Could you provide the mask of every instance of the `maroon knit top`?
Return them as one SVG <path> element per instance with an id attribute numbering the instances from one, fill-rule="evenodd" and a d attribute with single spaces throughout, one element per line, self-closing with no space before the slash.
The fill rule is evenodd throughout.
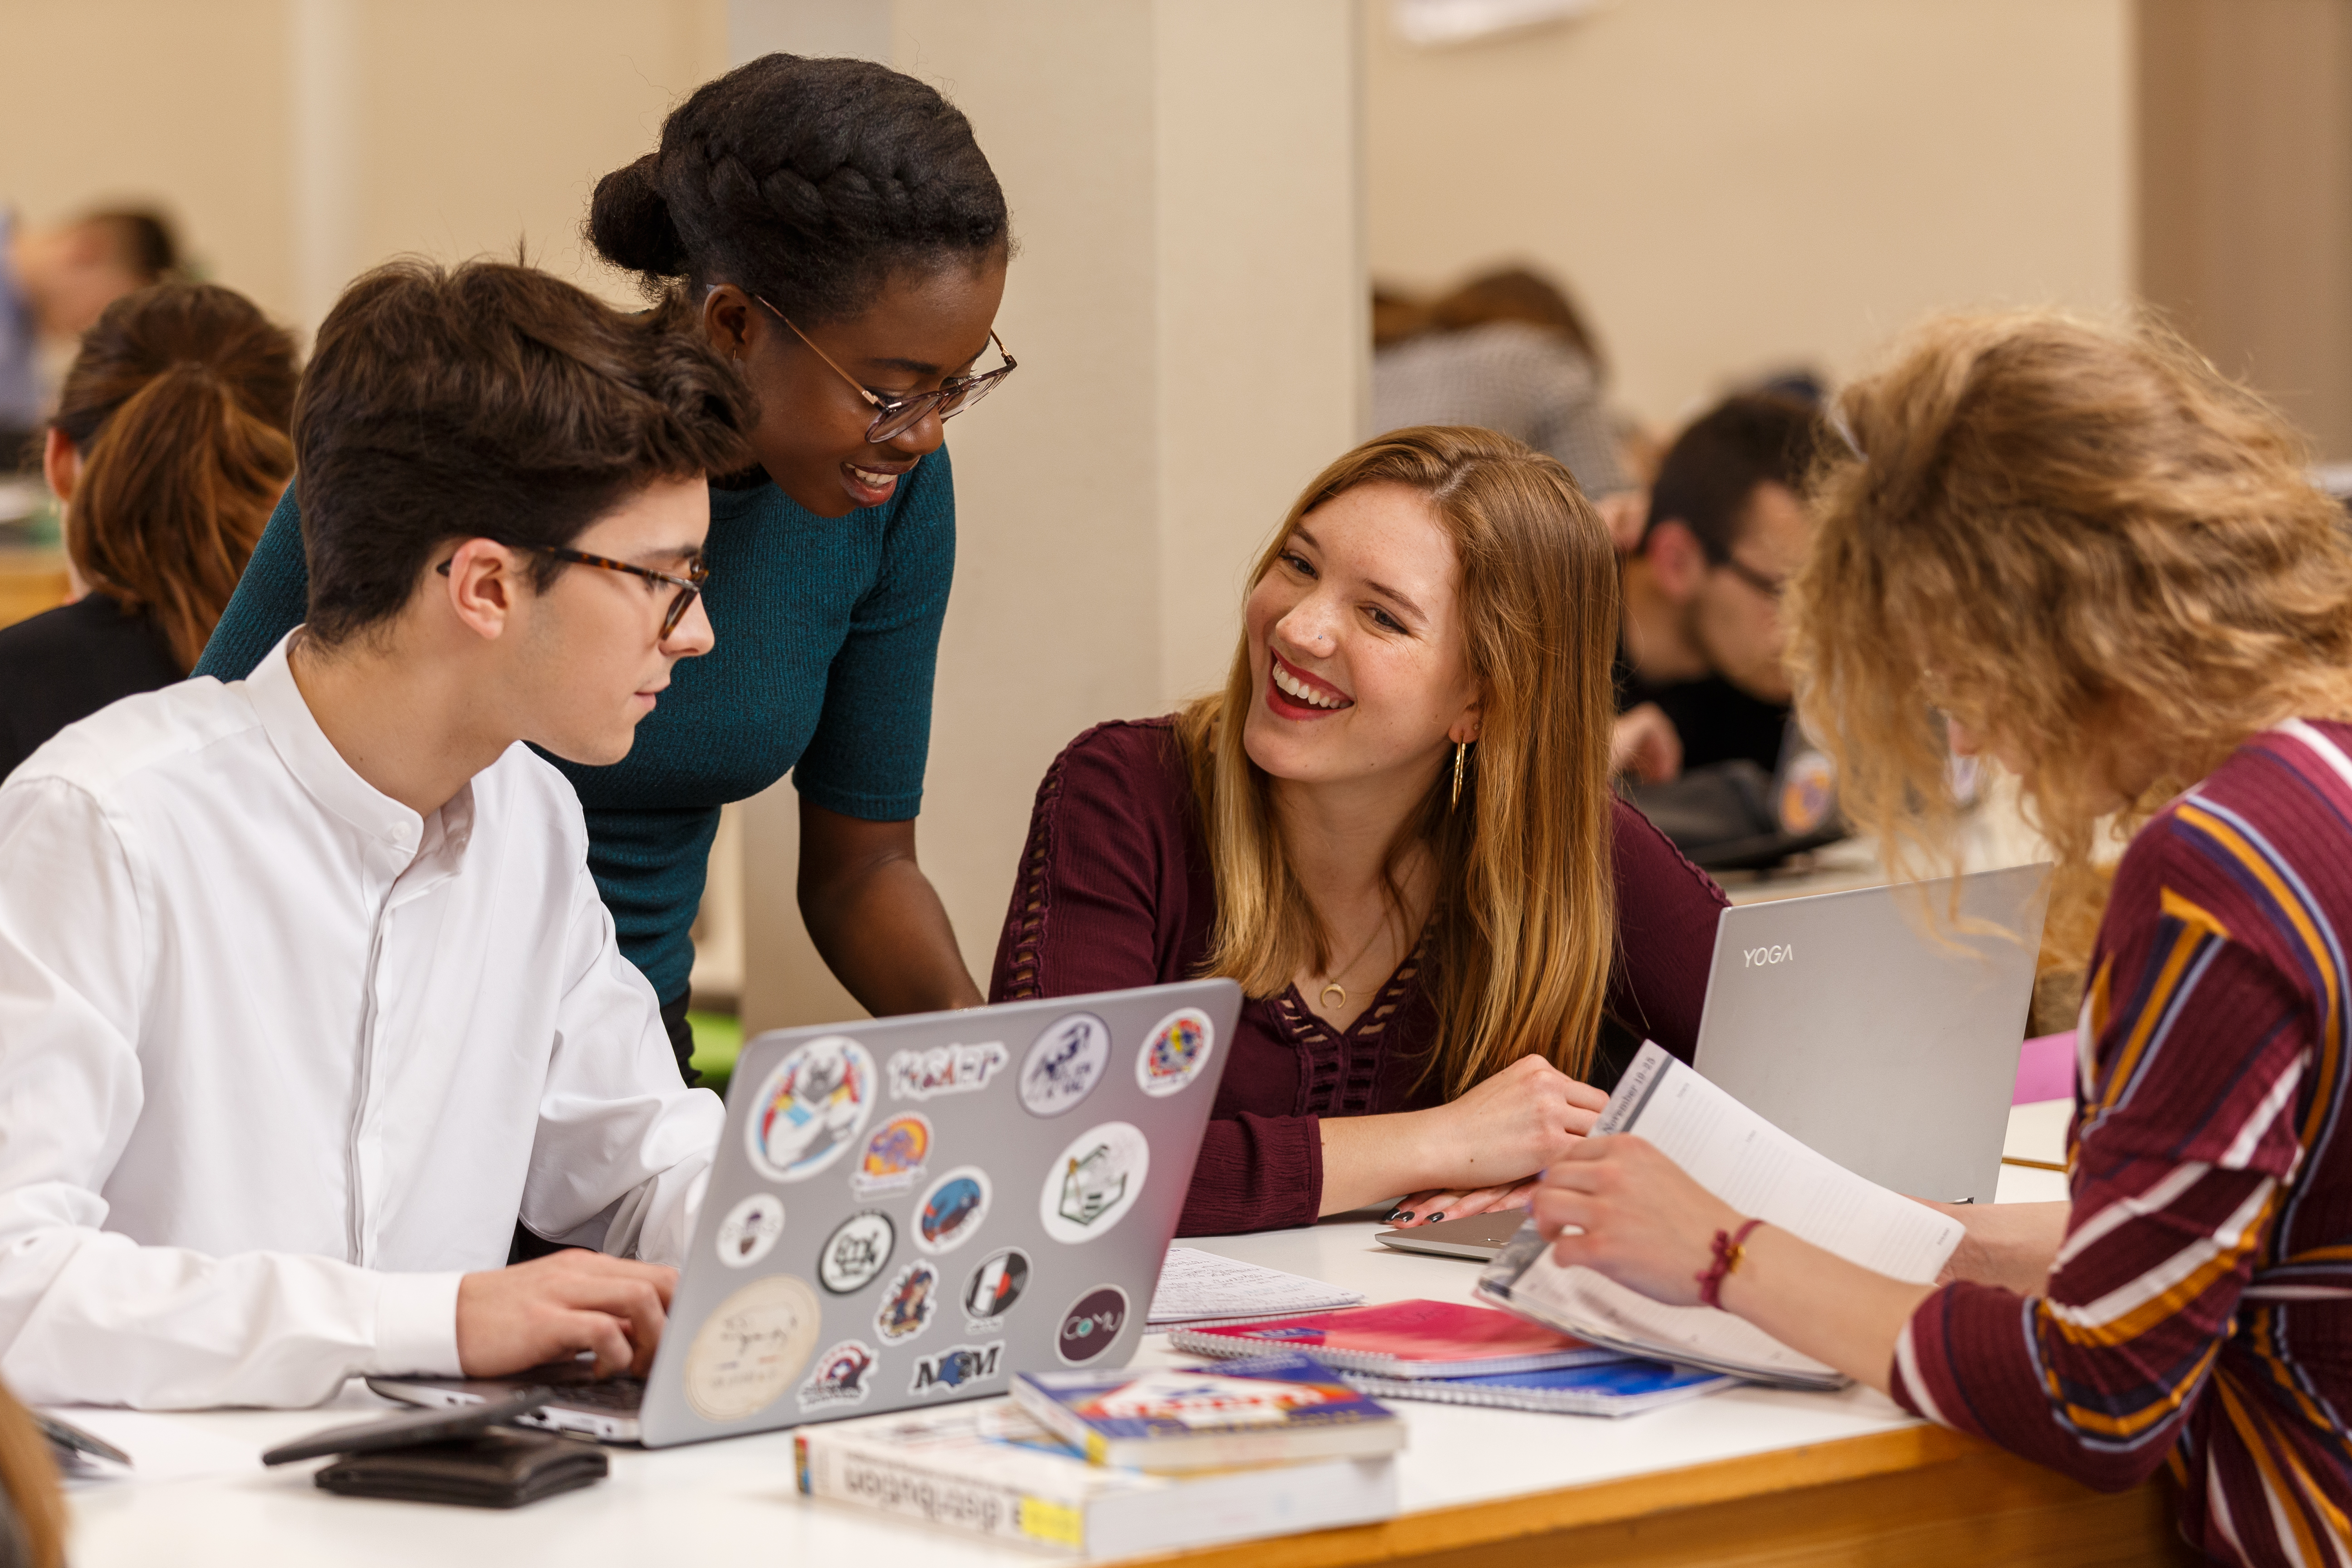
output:
<path id="1" fill-rule="evenodd" d="M 1195 977 L 1207 953 L 1216 901 L 1209 860 L 1172 718 L 1105 723 L 1077 737 L 1051 766 L 1036 795 L 1028 843 L 992 973 L 992 1002 L 1168 984 Z M 1416 955 L 1408 957 L 1348 1032 L 1336 1033 L 1310 1010 L 1294 985 L 1276 996 L 1244 1000 L 1180 1224 L 1180 1235 L 1214 1235 L 1307 1225 L 1318 1217 L 1322 1194 L 1319 1118 L 1423 1109 L 1444 1100 L 1438 1085 L 1418 1081 L 1437 1026 Z M 1687 1061 L 1694 1047 L 1723 894 L 1635 811 L 1619 802 L 1612 841 L 1620 947 L 1607 1011 L 1636 1040 L 1648 1037 Z"/>

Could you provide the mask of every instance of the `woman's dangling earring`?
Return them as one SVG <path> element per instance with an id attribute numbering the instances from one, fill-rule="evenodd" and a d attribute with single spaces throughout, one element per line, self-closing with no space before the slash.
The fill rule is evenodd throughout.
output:
<path id="1" fill-rule="evenodd" d="M 1467 743 L 1457 742 L 1453 769 L 1452 795 L 1449 810 L 1458 809 L 1463 789 Z"/>

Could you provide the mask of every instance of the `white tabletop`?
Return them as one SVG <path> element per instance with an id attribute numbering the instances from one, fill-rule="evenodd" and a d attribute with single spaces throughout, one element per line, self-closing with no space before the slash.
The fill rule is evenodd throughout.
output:
<path id="1" fill-rule="evenodd" d="M 261 1448 L 341 1421 L 359 1421 L 383 1404 L 354 1383 L 333 1405 L 307 1411 L 158 1415 L 107 1410 L 71 1410 L 69 1417 L 115 1441 L 141 1462 L 138 1478 L 78 1486 L 73 1557 L 79 1568 L 156 1563 L 266 1568 L 274 1563 L 393 1564 L 497 1563 L 500 1568 L 615 1561 L 740 1561 L 753 1552 L 785 1563 L 851 1563 L 919 1547 L 925 1568 L 1038 1562 L 1036 1555 L 796 1496 L 788 1432 L 656 1452 L 611 1449 L 612 1478 L 601 1485 L 510 1512 L 343 1499 L 316 1489 L 307 1463 L 268 1471 L 257 1462 Z M 1909 1421 L 1891 1402 L 1864 1389 L 1822 1395 L 1746 1387 L 1620 1421 L 1395 1402 L 1412 1435 L 1399 1470 L 1403 1510 L 1412 1511 L 1553 1489 L 1883 1431 Z M 1390 1251 L 1372 1241 L 1370 1223 L 1329 1223 L 1308 1229 L 1185 1244 L 1320 1279 L 1381 1300 L 1469 1299 L 1475 1264 Z M 1139 1363 L 1168 1361 L 1164 1339 L 1149 1339 Z"/>

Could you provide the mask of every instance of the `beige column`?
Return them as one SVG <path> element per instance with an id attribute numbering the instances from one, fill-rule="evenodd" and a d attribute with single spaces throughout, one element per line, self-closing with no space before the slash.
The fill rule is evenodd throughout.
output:
<path id="1" fill-rule="evenodd" d="M 1040 779 L 1058 749 L 1092 722 L 1157 713 L 1219 681 L 1233 649 L 1244 564 L 1301 485 L 1359 436 L 1365 399 L 1355 5 L 1336 0 L 895 0 L 890 64 L 940 85 L 967 113 L 1006 189 L 1020 245 L 999 326 L 1023 369 L 991 402 L 950 427 L 959 507 L 959 566 L 940 663 L 919 850 L 983 985 Z M 793 796 L 785 784 L 745 811 L 747 947 L 743 1014 L 751 1029 L 855 1015 L 806 942 L 791 890 Z"/>

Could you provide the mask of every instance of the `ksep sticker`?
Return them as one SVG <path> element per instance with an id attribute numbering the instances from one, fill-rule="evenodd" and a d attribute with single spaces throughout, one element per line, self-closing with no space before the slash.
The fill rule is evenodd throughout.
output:
<path id="1" fill-rule="evenodd" d="M 921 1051 L 898 1051 L 889 1059 L 888 1075 L 892 1098 L 921 1100 L 941 1094 L 971 1092 L 982 1089 L 1010 1059 L 1006 1047 L 999 1041 L 973 1045 L 951 1044 Z"/>
<path id="2" fill-rule="evenodd" d="M 1085 1294 L 1066 1311 L 1056 1332 L 1055 1352 L 1064 1362 L 1076 1366 L 1096 1360 L 1110 1348 L 1127 1321 L 1130 1305 L 1126 1291 L 1116 1286 L 1105 1285 Z"/>
<path id="3" fill-rule="evenodd" d="M 1150 1032 L 1138 1056 L 1136 1068 L 1139 1086 L 1149 1095 L 1164 1096 L 1179 1092 L 1193 1081 L 1209 1059 L 1213 1045 L 1213 1026 L 1205 1013 L 1190 1007 L 1169 1016 Z"/>
<path id="4" fill-rule="evenodd" d="M 854 1215 L 841 1223 L 827 1238 L 819 1255 L 819 1281 L 834 1294 L 851 1294 L 872 1281 L 886 1266 L 895 1247 L 895 1228 L 887 1215 L 873 1212 Z"/>
<path id="5" fill-rule="evenodd" d="M 873 1059 L 864 1047 L 843 1036 L 811 1040 L 789 1052 L 768 1075 L 753 1102 L 746 1128 L 748 1150 L 754 1168 L 770 1180 L 795 1183 L 824 1170 L 856 1142 L 871 1111 L 878 1089 Z"/>
<path id="6" fill-rule="evenodd" d="M 923 1175 L 926 1159 L 932 1146 L 933 1133 L 929 1121 L 919 1113 L 908 1112 L 894 1115 L 866 1139 L 850 1184 L 859 1196 L 869 1197 L 908 1190 Z"/>
<path id="7" fill-rule="evenodd" d="M 910 1394 L 922 1395 L 941 1392 L 953 1393 L 1000 1375 L 1004 1343 L 998 1342 L 981 1346 L 958 1345 L 918 1361 L 909 1386 Z"/>
<path id="8" fill-rule="evenodd" d="M 931 1253 L 946 1253 L 965 1243 L 978 1231 L 988 1211 L 992 1194 L 990 1177 L 977 1166 L 965 1166 L 950 1171 L 940 1178 L 924 1193 L 916 1219 L 918 1246 Z"/>
<path id="9" fill-rule="evenodd" d="M 877 1352 L 861 1342 L 848 1339 L 831 1347 L 816 1359 L 811 1376 L 801 1385 L 796 1401 L 803 1412 L 863 1404 L 873 1390 L 868 1377 L 874 1369 Z"/>
<path id="10" fill-rule="evenodd" d="M 782 1200 L 772 1194 L 760 1194 L 748 1197 L 730 1209 L 717 1229 L 716 1251 L 721 1263 L 733 1268 L 746 1268 L 761 1260 L 771 1251 L 784 1227 L 785 1211 Z"/>
<path id="11" fill-rule="evenodd" d="M 1085 1242 L 1108 1231 L 1129 1212 L 1143 1190 L 1150 1164 L 1150 1142 L 1136 1126 L 1121 1121 L 1097 1125 L 1072 1142 L 1047 1170 L 1040 1196 L 1040 1220 L 1049 1237 L 1068 1243 Z"/>
<path id="12" fill-rule="evenodd" d="M 902 1342 L 919 1334 L 931 1321 L 938 1309 L 939 1276 L 936 1268 L 928 1261 L 915 1260 L 900 1271 L 885 1292 L 876 1316 L 876 1329 L 886 1344 Z"/>
<path id="13" fill-rule="evenodd" d="M 961 1303 L 966 1316 L 977 1323 L 997 1321 L 1018 1300 L 1028 1284 L 1032 1266 L 1027 1255 L 1019 1248 L 1004 1248 L 990 1255 L 975 1268 L 966 1282 Z"/>
<path id="14" fill-rule="evenodd" d="M 1098 1084 L 1109 1057 L 1112 1035 L 1104 1021 L 1091 1013 L 1074 1013 L 1054 1022 L 1042 1033 L 1025 1054 L 1017 1091 L 1025 1109 L 1040 1117 L 1054 1117 L 1076 1106 Z"/>
<path id="15" fill-rule="evenodd" d="M 817 1299 L 803 1281 L 785 1274 L 753 1280 L 727 1298 L 705 1321 L 691 1343 L 683 1372 L 684 1391 L 691 1406 L 708 1421 L 730 1422 L 753 1415 L 772 1404 L 803 1373 L 814 1346 L 821 1313 Z"/>

